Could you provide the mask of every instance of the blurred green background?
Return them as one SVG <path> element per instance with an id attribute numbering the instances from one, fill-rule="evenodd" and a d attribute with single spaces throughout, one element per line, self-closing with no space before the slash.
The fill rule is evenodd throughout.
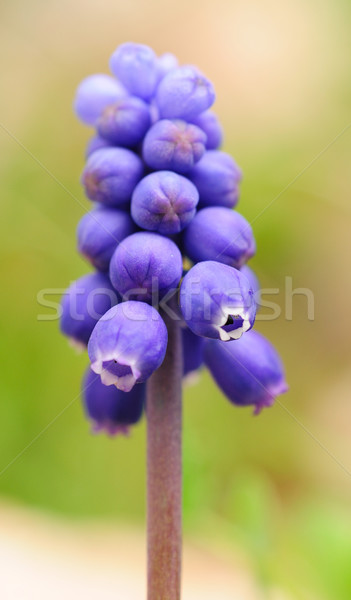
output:
<path id="1" fill-rule="evenodd" d="M 280 304 L 283 314 L 276 320 L 260 319 L 256 326 L 278 346 L 285 362 L 290 390 L 274 407 L 253 419 L 250 410 L 235 409 L 226 401 L 205 372 L 197 386 L 185 389 L 184 414 L 184 513 L 186 533 L 210 536 L 239 548 L 251 561 L 253 575 L 265 590 L 277 585 L 296 599 L 348 600 L 351 596 L 351 435 L 350 306 L 351 200 L 350 164 L 351 110 L 350 47 L 351 5 L 347 0 L 269 1 L 205 0 L 201 2 L 122 1 L 2 0 L 0 30 L 2 92 L 0 96 L 1 260 L 1 317 L 0 492 L 3 498 L 80 519 L 94 517 L 143 524 L 145 509 L 145 423 L 137 428 L 130 439 L 112 440 L 91 436 L 79 402 L 80 381 L 88 357 L 76 355 L 59 333 L 57 321 L 38 321 L 38 314 L 53 312 L 38 305 L 37 293 L 44 288 L 64 288 L 89 268 L 75 251 L 75 227 L 87 204 L 79 184 L 85 144 L 91 133 L 75 120 L 71 107 L 76 84 L 89 73 L 107 71 L 107 59 L 116 46 L 127 39 L 150 44 L 159 53 L 173 51 L 183 63 L 196 63 L 215 84 L 218 99 L 215 108 L 226 129 L 225 150 L 231 152 L 245 172 L 239 209 L 253 224 L 258 250 L 252 263 L 264 288 L 279 288 L 280 293 L 270 299 Z M 285 317 L 285 277 L 291 277 L 293 288 L 311 288 L 315 303 L 314 320 L 308 320 L 306 297 L 294 296 L 292 321 Z"/>

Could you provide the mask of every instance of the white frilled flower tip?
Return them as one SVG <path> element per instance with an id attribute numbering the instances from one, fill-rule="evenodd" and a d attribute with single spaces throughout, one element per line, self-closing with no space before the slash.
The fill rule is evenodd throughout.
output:
<path id="1" fill-rule="evenodd" d="M 223 321 L 218 327 L 219 337 L 221 341 L 237 340 L 252 327 L 250 320 L 250 314 L 245 308 L 233 307 L 222 308 L 223 314 L 224 314 Z"/>
<path id="2" fill-rule="evenodd" d="M 141 376 L 141 371 L 136 368 L 135 363 L 133 363 L 127 359 L 120 356 L 115 352 L 102 354 L 91 364 L 91 368 L 96 374 L 100 375 L 102 383 L 107 386 L 114 385 L 121 391 L 128 392 L 133 388 L 136 382 L 140 380 Z"/>

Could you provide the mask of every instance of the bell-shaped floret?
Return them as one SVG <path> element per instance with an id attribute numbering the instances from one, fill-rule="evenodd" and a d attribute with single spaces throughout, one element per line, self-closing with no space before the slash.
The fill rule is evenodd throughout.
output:
<path id="1" fill-rule="evenodd" d="M 256 313 L 256 307 L 251 287 L 246 277 L 236 269 L 214 261 L 205 261 L 197 264 L 188 271 L 182 282 L 180 290 L 180 305 L 182 314 L 188 326 L 195 334 L 224 341 L 238 338 L 253 326 Z"/>
<path id="2" fill-rule="evenodd" d="M 166 350 L 168 337 L 166 325 L 157 311 L 146 303 L 135 301 L 126 301 L 112 308 L 98 321 L 89 340 L 88 351 L 92 370 L 101 376 L 102 383 L 106 385 L 115 384 L 118 389 L 128 392 L 138 383 L 146 381 L 155 370 L 162 364 Z"/>
<path id="3" fill-rule="evenodd" d="M 278 353 L 272 344 L 263 336 L 255 331 L 250 331 L 239 340 L 225 344 L 220 341 L 207 341 L 205 345 L 205 362 L 216 382 L 228 399 L 235 404 L 242 406 L 253 405 L 255 414 L 257 414 L 264 408 L 272 405 L 277 395 L 285 393 L 288 389 L 285 379 L 283 364 Z"/>

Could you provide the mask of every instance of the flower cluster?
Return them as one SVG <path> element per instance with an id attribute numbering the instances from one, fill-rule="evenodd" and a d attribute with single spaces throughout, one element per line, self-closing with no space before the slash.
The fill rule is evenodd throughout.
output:
<path id="1" fill-rule="evenodd" d="M 272 404 L 275 396 L 286 389 L 281 361 L 271 344 L 256 332 L 249 332 L 255 321 L 258 282 L 246 262 L 255 254 L 255 242 L 250 224 L 234 208 L 238 202 L 241 171 L 231 156 L 221 151 L 222 129 L 217 117 L 210 109 L 215 99 L 213 84 L 194 66 L 179 66 L 175 57 L 168 53 L 158 58 L 150 47 L 127 42 L 117 48 L 110 60 L 111 75 L 99 74 L 87 77 L 78 88 L 75 99 L 75 111 L 81 121 L 96 130 L 86 149 L 86 163 L 81 179 L 86 196 L 95 203 L 92 210 L 83 216 L 77 229 L 78 249 L 96 270 L 71 285 L 63 298 L 61 329 L 76 345 L 87 347 L 91 366 L 83 382 L 85 409 L 95 428 L 109 433 L 124 432 L 140 419 L 144 407 L 145 382 L 163 361 L 167 346 L 167 330 L 159 306 L 173 297 L 177 305 L 172 317 L 178 319 L 183 338 L 184 376 L 189 376 L 205 364 L 229 400 L 238 405 L 254 405 L 255 412 Z"/>

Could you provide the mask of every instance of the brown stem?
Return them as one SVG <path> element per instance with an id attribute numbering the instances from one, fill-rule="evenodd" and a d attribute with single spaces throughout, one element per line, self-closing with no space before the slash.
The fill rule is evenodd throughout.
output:
<path id="1" fill-rule="evenodd" d="M 182 470 L 181 449 L 182 403 L 181 385 L 182 381 L 182 357 L 181 334 L 179 323 L 163 315 L 167 325 L 169 338 L 167 351 L 163 364 L 150 378 L 147 385 L 147 525 L 148 547 L 148 600 L 180 600 L 182 521 Z"/>

